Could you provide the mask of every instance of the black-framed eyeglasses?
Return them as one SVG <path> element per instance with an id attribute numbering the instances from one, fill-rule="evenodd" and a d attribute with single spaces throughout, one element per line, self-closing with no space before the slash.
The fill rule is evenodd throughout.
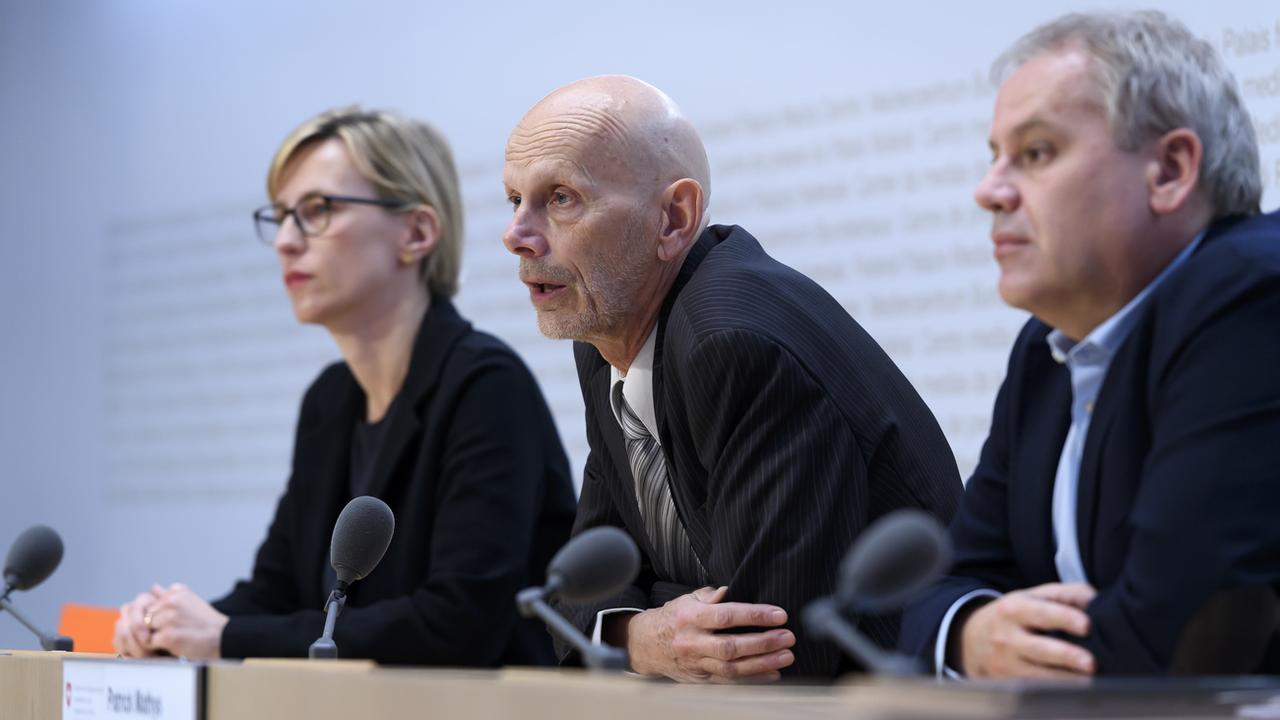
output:
<path id="1" fill-rule="evenodd" d="M 290 208 L 277 204 L 268 205 L 254 211 L 253 215 L 258 238 L 265 244 L 272 245 L 282 223 L 292 214 L 299 231 L 308 238 L 323 233 L 329 226 L 335 202 L 372 205 L 387 208 L 401 208 L 407 205 L 401 201 L 377 198 L 368 198 L 312 193 L 302 197 L 294 207 Z"/>

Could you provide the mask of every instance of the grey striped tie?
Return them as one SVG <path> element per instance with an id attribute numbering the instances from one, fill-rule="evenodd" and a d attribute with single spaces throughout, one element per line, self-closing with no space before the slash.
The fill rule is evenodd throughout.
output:
<path id="1" fill-rule="evenodd" d="M 636 497 L 650 541 L 659 557 L 651 559 L 657 570 L 672 581 L 687 585 L 702 585 L 708 582 L 705 570 L 694 552 L 685 527 L 679 517 L 668 486 L 665 460 L 660 446 L 627 403 L 623 394 L 623 382 L 619 381 L 613 386 L 614 398 L 620 410 L 629 463 L 634 476 Z"/>

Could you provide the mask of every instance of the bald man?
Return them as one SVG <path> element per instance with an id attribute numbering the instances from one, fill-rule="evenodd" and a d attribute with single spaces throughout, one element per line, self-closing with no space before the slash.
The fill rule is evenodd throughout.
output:
<path id="1" fill-rule="evenodd" d="M 565 608 L 583 632 L 627 649 L 635 672 L 689 681 L 774 680 L 785 674 L 831 677 L 844 668 L 836 647 L 807 638 L 797 620 L 806 603 L 833 590 L 837 564 L 858 533 L 878 516 L 902 507 L 918 507 L 949 520 L 961 490 L 955 461 L 934 417 L 888 357 L 831 296 L 811 280 L 770 258 L 752 236 L 737 226 L 707 226 L 711 173 L 698 133 L 666 95 L 633 77 L 599 77 L 572 83 L 541 100 L 514 129 L 507 144 L 504 183 L 514 214 L 503 243 L 520 258 L 519 269 L 545 336 L 574 340 L 590 447 L 574 533 L 599 525 L 623 526 L 637 542 L 644 559 L 641 576 L 624 594 L 595 606 Z M 897 617 L 861 618 L 862 629 L 888 647 L 896 639 Z"/>

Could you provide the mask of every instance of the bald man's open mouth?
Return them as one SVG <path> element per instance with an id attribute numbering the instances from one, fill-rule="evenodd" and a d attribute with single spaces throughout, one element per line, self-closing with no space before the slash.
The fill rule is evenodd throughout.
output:
<path id="1" fill-rule="evenodd" d="M 524 278 L 522 279 L 530 291 L 531 301 L 537 306 L 550 301 L 560 294 L 566 289 L 566 285 L 549 282 L 536 278 Z"/>
<path id="2" fill-rule="evenodd" d="M 573 274 L 567 269 L 559 266 L 547 259 L 521 258 L 518 274 L 519 278 L 529 289 L 531 301 L 537 308 L 555 300 L 558 296 L 566 292 L 569 283 L 574 282 Z"/>

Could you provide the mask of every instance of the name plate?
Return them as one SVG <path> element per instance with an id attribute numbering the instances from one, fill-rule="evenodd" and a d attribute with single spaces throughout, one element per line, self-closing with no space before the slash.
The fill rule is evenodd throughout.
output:
<path id="1" fill-rule="evenodd" d="M 67 657 L 63 663 L 62 720 L 201 720 L 204 666 L 183 661 L 149 661 L 102 659 L 86 659 Z"/>

